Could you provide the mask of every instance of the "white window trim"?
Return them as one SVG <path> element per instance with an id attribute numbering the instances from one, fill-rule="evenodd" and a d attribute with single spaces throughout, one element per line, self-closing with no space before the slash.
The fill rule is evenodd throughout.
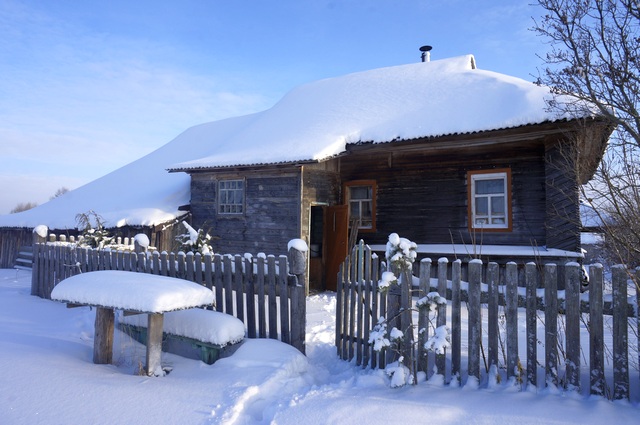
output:
<path id="1" fill-rule="evenodd" d="M 221 215 L 230 215 L 237 216 L 244 215 L 245 207 L 246 191 L 246 187 L 244 179 L 224 179 L 218 181 L 217 186 L 217 213 Z M 221 195 L 223 190 L 237 190 L 235 189 L 222 189 L 221 187 L 223 183 L 232 182 L 232 181 L 241 183 L 242 191 L 242 199 L 241 204 L 231 204 L 225 203 L 224 205 L 221 201 Z M 234 207 L 240 205 L 242 210 L 239 212 L 235 211 L 231 212 L 227 212 L 223 211 L 223 206 L 228 205 Z"/>
<path id="2" fill-rule="evenodd" d="M 470 206 L 471 212 L 470 221 L 471 219 L 470 227 L 473 229 L 488 229 L 507 230 L 511 228 L 510 205 L 510 196 L 509 192 L 510 188 L 509 173 L 505 171 L 504 172 L 486 173 L 472 173 L 470 176 L 470 182 L 471 186 L 470 191 Z M 504 196 L 504 223 L 496 224 L 490 223 L 483 223 L 477 224 L 476 205 L 476 198 L 481 196 L 476 195 L 475 187 L 477 181 L 486 180 L 493 180 L 495 179 L 503 179 L 505 193 L 501 196 Z M 489 214 L 487 217 L 491 222 L 491 195 L 488 195 L 489 200 L 488 202 Z"/>

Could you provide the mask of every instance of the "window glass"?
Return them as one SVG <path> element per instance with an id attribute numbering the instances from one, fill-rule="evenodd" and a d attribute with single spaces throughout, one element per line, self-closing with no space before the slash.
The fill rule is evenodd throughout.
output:
<path id="1" fill-rule="evenodd" d="M 470 199 L 471 203 L 470 220 L 472 224 L 472 228 L 501 229 L 509 228 L 508 206 L 509 198 L 509 193 L 507 193 L 508 183 L 508 172 L 484 173 L 475 173 L 471 172 L 469 181 L 470 185 Z"/>
<path id="2" fill-rule="evenodd" d="M 373 182 L 370 184 L 347 184 L 345 189 L 347 198 L 346 200 L 349 207 L 349 213 L 350 221 L 354 219 L 360 219 L 359 228 L 364 229 L 374 229 L 374 188 L 375 183 Z"/>
<path id="3" fill-rule="evenodd" d="M 222 214 L 242 214 L 244 209 L 244 180 L 220 180 L 218 186 L 218 211 Z"/>

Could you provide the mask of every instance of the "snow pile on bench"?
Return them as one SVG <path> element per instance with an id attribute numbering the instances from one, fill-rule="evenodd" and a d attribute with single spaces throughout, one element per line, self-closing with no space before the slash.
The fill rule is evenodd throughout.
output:
<path id="1" fill-rule="evenodd" d="M 146 313 L 158 313 L 204 306 L 213 304 L 214 295 L 211 290 L 196 283 L 181 279 L 142 273 L 108 270 L 80 274 L 65 279 L 54 288 L 51 294 L 51 299 L 64 302 L 85 305 L 104 307 Z"/>
<path id="2" fill-rule="evenodd" d="M 245 333 L 245 328 L 243 322 L 231 315 L 215 311 L 200 309 L 192 309 L 165 313 L 164 318 L 163 329 L 164 333 L 188 338 L 222 347 L 240 342 L 244 339 Z M 120 322 L 128 325 L 147 328 L 147 317 L 143 315 L 135 315 L 133 316 L 124 316 Z"/>

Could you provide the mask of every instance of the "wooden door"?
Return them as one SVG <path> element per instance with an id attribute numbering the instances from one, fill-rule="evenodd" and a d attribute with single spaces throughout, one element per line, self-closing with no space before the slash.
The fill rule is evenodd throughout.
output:
<path id="1" fill-rule="evenodd" d="M 348 205 L 339 205 L 335 206 L 326 207 L 324 211 L 323 253 L 325 260 L 325 289 L 333 291 L 337 290 L 337 276 L 340 264 L 343 262 L 348 254 Z"/>

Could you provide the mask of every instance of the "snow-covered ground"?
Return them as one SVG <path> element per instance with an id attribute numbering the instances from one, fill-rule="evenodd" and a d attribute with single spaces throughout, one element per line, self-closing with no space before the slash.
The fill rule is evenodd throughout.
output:
<path id="1" fill-rule="evenodd" d="M 391 389 L 387 378 L 382 371 L 363 370 L 338 359 L 333 348 L 335 299 L 329 292 L 308 298 L 307 358 L 287 345 L 271 340 L 248 340 L 230 357 L 210 365 L 166 353 L 162 361 L 174 369 L 163 378 L 152 378 L 135 374 L 144 358 L 145 348 L 117 331 L 114 354 L 117 365 L 97 365 L 92 363 L 92 345 L 94 312 L 88 308 L 67 309 L 64 304 L 30 296 L 30 273 L 5 269 L 0 272 L 0 424 L 260 424 L 264 423 L 285 424 L 415 424 L 419 423 L 462 424 L 637 424 L 640 420 L 640 408 L 637 403 L 625 401 L 614 402 L 575 394 L 544 390 L 521 392 L 505 385 L 484 389 L 443 387 L 439 382 L 421 382 L 416 386 Z"/>

